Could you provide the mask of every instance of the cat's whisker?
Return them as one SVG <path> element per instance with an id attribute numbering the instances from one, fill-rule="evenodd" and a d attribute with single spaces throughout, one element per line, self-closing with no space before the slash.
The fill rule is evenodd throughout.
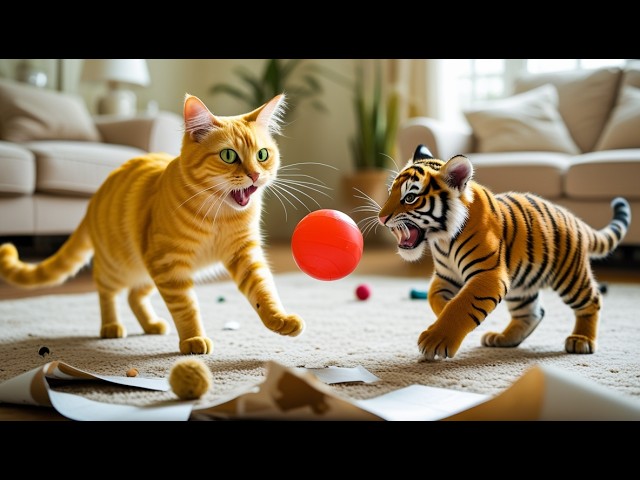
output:
<path id="1" fill-rule="evenodd" d="M 212 190 L 215 189 L 221 185 L 224 185 L 224 181 L 219 182 L 219 183 L 209 186 L 204 189 L 197 192 L 190 197 L 185 200 L 181 203 L 174 209 L 174 213 L 181 207 L 188 202 L 194 198 L 204 193 Z M 206 181 L 201 184 L 207 183 Z M 192 184 L 195 185 L 201 185 L 199 184 Z"/>
<path id="2" fill-rule="evenodd" d="M 279 175 L 275 180 L 277 182 L 283 182 L 298 183 L 301 185 L 310 185 L 327 190 L 331 190 L 333 188 L 328 186 L 323 182 L 319 180 L 314 177 L 308 175 L 298 174 Z M 303 180 L 300 178 L 306 178 L 310 180 Z"/>
<path id="3" fill-rule="evenodd" d="M 275 193 L 288 202 L 294 209 L 298 209 L 295 204 L 291 202 L 291 200 L 285 195 L 288 195 L 292 197 L 305 207 L 308 211 L 309 210 L 307 206 L 296 196 L 290 192 L 284 187 L 281 186 L 274 183 L 274 184 L 270 185 L 270 189 Z"/>
<path id="4" fill-rule="evenodd" d="M 302 174 L 284 173 L 286 174 L 279 173 L 278 180 L 286 179 L 287 180 L 291 179 L 294 177 L 307 178 L 312 180 L 315 182 L 305 182 L 310 184 L 314 184 L 319 187 L 330 189 L 332 188 L 326 185 L 326 183 L 312 176 L 306 174 Z M 295 181 L 300 181 L 299 179 Z"/>
<path id="5" fill-rule="evenodd" d="M 274 183 L 282 183 L 295 189 L 293 186 L 302 188 L 306 188 L 326 196 L 326 197 L 330 198 L 332 197 L 319 189 L 323 188 L 329 190 L 333 188 L 322 185 L 318 185 L 313 183 L 294 180 L 283 179 L 279 179 Z M 302 193 L 302 191 L 298 190 Z"/>
<path id="6" fill-rule="evenodd" d="M 334 169 L 334 170 L 339 171 L 339 168 L 336 167 L 331 165 L 320 162 L 299 162 L 297 163 L 296 163 L 280 166 L 279 171 L 285 170 L 290 168 L 302 166 L 300 165 L 318 165 Z M 294 169 L 298 170 L 298 168 Z"/>
<path id="7" fill-rule="evenodd" d="M 200 212 L 203 206 L 207 203 L 209 203 L 207 209 L 204 213 L 200 225 L 200 229 L 207 218 L 212 210 L 217 206 L 217 208 L 212 220 L 213 223 L 215 223 L 217 219 L 220 209 L 224 202 L 225 197 L 232 191 L 232 187 L 227 187 L 216 192 L 221 194 L 219 195 L 211 194 L 204 200 L 202 204 L 198 210 L 198 214 Z"/>
<path id="8" fill-rule="evenodd" d="M 196 213 L 196 218 L 202 210 L 203 212 L 203 208 L 206 204 L 206 208 L 203 213 L 200 222 L 199 228 L 202 229 L 204 223 L 208 215 L 212 208 L 216 205 L 217 201 L 220 201 L 220 197 L 216 197 L 216 196 L 212 194 L 205 198 L 198 209 Z"/>
<path id="9" fill-rule="evenodd" d="M 285 205 L 283 199 L 287 201 L 293 208 L 297 210 L 297 208 L 290 200 L 277 190 L 277 186 L 272 184 L 266 191 L 266 193 L 274 196 L 281 204 L 285 213 L 285 221 L 288 221 L 288 213 Z"/>
<path id="10" fill-rule="evenodd" d="M 215 194 L 219 192 L 217 189 L 216 192 L 210 193 L 207 197 L 203 199 L 200 205 L 195 214 L 196 217 L 198 217 L 200 213 L 206 205 L 206 211 L 202 215 L 202 221 L 203 223 L 213 205 L 215 205 L 216 201 L 222 198 Z"/>
<path id="11" fill-rule="evenodd" d="M 296 188 L 295 183 L 286 183 L 285 181 L 286 187 L 281 185 L 276 181 L 274 185 L 281 189 L 299 202 L 309 211 L 310 211 L 309 207 L 296 195 L 289 190 L 295 191 L 305 196 L 314 202 L 320 209 L 321 206 L 319 202 L 312 196 L 305 192 L 299 188 Z M 307 187 L 324 195 L 330 198 L 332 198 L 324 192 L 319 191 L 309 187 Z"/>

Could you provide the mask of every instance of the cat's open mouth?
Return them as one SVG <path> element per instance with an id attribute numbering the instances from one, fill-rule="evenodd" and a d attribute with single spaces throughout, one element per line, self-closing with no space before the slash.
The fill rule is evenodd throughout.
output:
<path id="1" fill-rule="evenodd" d="M 235 201 L 238 205 L 242 206 L 246 206 L 249 202 L 251 196 L 258 188 L 254 185 L 247 188 L 238 190 L 233 190 L 230 195 Z"/>
<path id="2" fill-rule="evenodd" d="M 392 233 L 396 236 L 398 243 L 398 247 L 404 249 L 412 249 L 418 246 L 424 239 L 425 235 L 425 231 L 413 223 L 405 221 L 401 224 L 390 228 Z"/>

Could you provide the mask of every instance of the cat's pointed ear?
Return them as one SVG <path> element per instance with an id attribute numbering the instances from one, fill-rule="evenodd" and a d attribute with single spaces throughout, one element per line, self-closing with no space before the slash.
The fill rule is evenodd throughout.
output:
<path id="1" fill-rule="evenodd" d="M 185 94 L 184 111 L 185 130 L 195 142 L 199 142 L 207 136 L 212 131 L 219 126 L 218 120 L 208 109 L 200 99 L 192 95 Z"/>
<path id="2" fill-rule="evenodd" d="M 473 175 L 473 167 L 469 159 L 463 155 L 456 155 L 446 162 L 440 171 L 441 176 L 449 186 L 463 193 L 466 189 L 469 181 Z"/>
<path id="3" fill-rule="evenodd" d="M 271 135 L 280 135 L 281 132 L 287 105 L 285 93 L 278 95 L 262 106 L 248 114 L 248 121 L 254 121 L 260 126 L 267 129 Z"/>

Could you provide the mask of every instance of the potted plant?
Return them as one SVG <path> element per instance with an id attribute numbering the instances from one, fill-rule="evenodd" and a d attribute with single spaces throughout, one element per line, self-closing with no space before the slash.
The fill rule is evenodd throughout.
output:
<path id="1" fill-rule="evenodd" d="M 227 94 L 245 103 L 249 110 L 257 108 L 270 100 L 275 96 L 284 92 L 287 94 L 287 102 L 288 106 L 286 115 L 291 115 L 297 105 L 304 100 L 309 100 L 312 107 L 320 111 L 326 111 L 325 106 L 317 99 L 323 92 L 322 86 L 316 75 L 312 64 L 305 63 L 303 59 L 292 59 L 288 60 L 276 59 L 270 59 L 265 62 L 263 70 L 258 74 L 256 74 L 244 66 L 239 66 L 233 71 L 240 79 L 240 83 L 220 83 L 213 85 L 210 89 L 210 94 Z"/>
<path id="2" fill-rule="evenodd" d="M 325 75 L 329 76 L 335 81 L 351 89 L 356 122 L 355 134 L 350 140 L 354 170 L 343 174 L 342 184 L 344 201 L 349 213 L 366 233 L 377 225 L 377 215 L 379 208 L 388 198 L 388 183 L 392 171 L 398 167 L 393 162 L 399 118 L 399 100 L 397 92 L 384 88 L 382 78 L 382 68 L 379 60 L 374 60 L 371 78 L 365 78 L 365 69 L 362 61 L 356 64 L 354 81 L 336 72 L 324 70 Z"/>

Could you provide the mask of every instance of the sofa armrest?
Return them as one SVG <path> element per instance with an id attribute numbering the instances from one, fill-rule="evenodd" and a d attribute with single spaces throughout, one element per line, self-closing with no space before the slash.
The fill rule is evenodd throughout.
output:
<path id="1" fill-rule="evenodd" d="M 179 154 L 181 147 L 183 135 L 183 122 L 181 117 L 176 114 L 164 111 L 153 115 L 139 115 L 128 118 L 107 115 L 95 116 L 94 121 L 105 143 L 126 145 L 138 148 L 150 152 L 165 152 L 175 156 Z"/>
<path id="2" fill-rule="evenodd" d="M 423 143 L 435 157 L 445 161 L 457 154 L 463 154 L 472 152 L 473 144 L 473 136 L 471 128 L 462 124 L 457 125 L 448 123 L 429 117 L 414 117 L 405 122 L 399 130 L 397 139 L 403 162 L 411 159 L 418 145 Z"/>

